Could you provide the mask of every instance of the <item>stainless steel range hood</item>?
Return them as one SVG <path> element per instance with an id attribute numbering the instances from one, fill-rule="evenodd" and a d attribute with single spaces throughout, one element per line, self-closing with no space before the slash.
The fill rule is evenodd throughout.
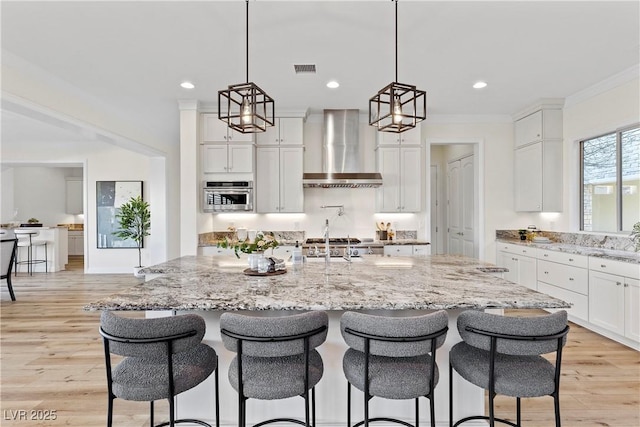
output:
<path id="1" fill-rule="evenodd" d="M 377 172 L 362 172 L 360 165 L 359 136 L 359 110 L 355 109 L 347 110 L 324 110 L 323 161 L 323 173 L 303 173 L 303 186 L 309 188 L 373 188 L 382 185 L 382 175 Z"/>

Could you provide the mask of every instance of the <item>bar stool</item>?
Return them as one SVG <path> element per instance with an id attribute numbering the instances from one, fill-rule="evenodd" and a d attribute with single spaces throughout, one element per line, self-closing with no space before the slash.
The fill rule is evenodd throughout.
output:
<path id="1" fill-rule="evenodd" d="M 15 274 L 17 277 L 18 267 L 19 264 L 27 264 L 29 274 L 33 275 L 33 265 L 36 264 L 45 263 L 45 272 L 48 272 L 47 245 L 47 240 L 37 240 L 33 238 L 39 236 L 39 230 L 26 229 L 14 229 L 15 236 L 18 238 L 18 248 L 25 247 L 27 248 L 27 261 L 18 261 L 19 257 L 17 255 L 15 264 L 16 264 Z M 33 259 L 34 251 L 33 247 L 44 247 L 44 251 L 45 259 Z"/>

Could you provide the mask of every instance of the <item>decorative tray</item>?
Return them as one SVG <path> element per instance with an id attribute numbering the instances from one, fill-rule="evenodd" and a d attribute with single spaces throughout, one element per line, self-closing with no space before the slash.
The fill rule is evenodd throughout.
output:
<path id="1" fill-rule="evenodd" d="M 285 274 L 287 271 L 286 269 L 282 270 L 277 270 L 273 272 L 261 273 L 257 271 L 248 268 L 244 270 L 243 271 L 244 274 L 250 276 L 272 276 Z"/>

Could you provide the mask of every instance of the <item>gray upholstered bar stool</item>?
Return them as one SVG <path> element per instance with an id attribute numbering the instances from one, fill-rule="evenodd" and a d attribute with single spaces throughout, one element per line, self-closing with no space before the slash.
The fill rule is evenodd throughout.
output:
<path id="1" fill-rule="evenodd" d="M 448 315 L 443 309 L 429 314 L 409 317 L 385 317 L 353 312 L 345 312 L 340 321 L 342 336 L 349 347 L 343 358 L 343 369 L 348 382 L 347 397 L 348 403 L 347 426 L 351 427 L 351 389 L 352 385 L 364 393 L 364 420 L 355 424 L 368 426 L 370 422 L 379 421 L 396 423 L 410 427 L 414 427 L 406 421 L 392 418 L 369 418 L 369 401 L 374 397 L 400 400 L 415 399 L 415 427 L 419 425 L 419 397 L 425 397 L 429 400 L 431 426 L 435 427 L 434 390 L 439 378 L 439 374 L 436 362 L 436 350 L 444 343 L 448 327 Z"/>
<path id="2" fill-rule="evenodd" d="M 459 314 L 457 326 L 463 341 L 456 344 L 450 351 L 450 416 L 450 426 L 456 426 L 471 420 L 488 420 L 491 427 L 497 422 L 516 427 L 521 427 L 521 397 L 553 396 L 554 401 L 556 427 L 561 427 L 559 400 L 559 387 L 562 353 L 569 327 L 567 323 L 567 312 L 562 310 L 552 314 L 533 317 L 510 317 L 470 310 Z M 453 370 L 467 381 L 488 391 L 489 405 L 489 416 L 481 415 L 467 417 L 453 423 Z M 516 397 L 516 423 L 495 417 L 494 400 L 496 394 Z M 551 361 L 541 356 L 548 353 L 555 353 L 555 361 Z"/>
<path id="3" fill-rule="evenodd" d="M 289 418 L 278 418 L 266 420 L 253 425 L 257 427 L 270 423 L 289 422 L 308 426 L 315 425 L 315 386 L 321 379 L 324 371 L 322 358 L 315 348 L 321 345 L 326 339 L 328 323 L 328 315 L 324 312 L 319 311 L 276 317 L 258 317 L 232 313 L 224 313 L 220 318 L 222 339 L 226 349 L 237 353 L 229 368 L 229 380 L 233 388 L 238 392 L 239 404 L 238 426 L 246 427 L 246 400 L 251 399 L 270 400 L 283 399 L 300 396 L 305 400 L 305 421 Z M 309 391 L 311 391 L 311 403 L 309 399 Z"/>
<path id="4" fill-rule="evenodd" d="M 16 264 L 15 273 L 17 276 L 18 264 L 27 264 L 28 274 L 33 275 L 33 266 L 36 264 L 45 263 L 45 272 L 48 272 L 47 245 L 48 241 L 35 238 L 39 235 L 39 231 L 32 228 L 18 228 L 13 231 L 18 239 L 18 248 L 27 248 L 27 260 L 23 261 L 19 261 L 16 255 Z M 33 255 L 37 256 L 37 247 L 44 247 L 44 259 L 35 259 Z"/>
<path id="5" fill-rule="evenodd" d="M 201 420 L 189 419 L 175 420 L 174 396 L 193 388 L 215 373 L 215 402 L 216 426 L 219 427 L 218 358 L 214 349 L 202 342 L 206 327 L 204 319 L 198 315 L 192 314 L 146 319 L 134 319 L 117 316 L 109 311 L 103 311 L 101 318 L 100 334 L 103 338 L 108 389 L 108 407 L 107 426 L 112 427 L 114 398 L 120 398 L 125 400 L 150 402 L 150 424 L 154 427 L 154 400 L 168 399 L 169 405 L 169 421 L 156 426 L 173 426 L 178 423 L 196 424 L 211 427 L 211 425 Z M 111 358 L 112 353 L 124 357 L 116 366 L 112 367 Z"/>

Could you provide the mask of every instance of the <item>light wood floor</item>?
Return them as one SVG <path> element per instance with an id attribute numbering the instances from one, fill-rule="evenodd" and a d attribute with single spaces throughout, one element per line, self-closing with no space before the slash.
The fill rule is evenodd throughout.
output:
<path id="1" fill-rule="evenodd" d="M 135 285 L 138 281 L 131 275 L 83 275 L 82 258 L 73 258 L 68 271 L 30 276 L 20 272 L 14 283 L 17 302 L 11 302 L 3 280 L 0 307 L 0 423 L 3 427 L 18 426 L 71 426 L 86 427 L 106 425 L 106 390 L 102 342 L 98 334 L 99 313 L 85 312 L 82 308 L 86 303 Z M 561 385 L 561 406 L 563 427 L 613 426 L 620 427 L 640 427 L 640 353 L 602 337 L 573 324 L 564 355 Z M 549 427 L 553 425 L 553 403 L 550 397 L 523 400 L 523 427 Z M 148 426 L 148 406 L 144 403 L 116 400 L 114 426 Z M 512 418 L 514 411 L 513 399 L 498 397 L 497 415 Z M 507 314 L 534 315 L 542 312 L 533 310 L 519 310 Z M 33 420 L 48 415 L 47 411 L 55 411 L 56 420 Z M 158 416 L 165 413 L 166 406 L 158 404 Z M 26 414 L 27 420 L 19 419 Z"/>

